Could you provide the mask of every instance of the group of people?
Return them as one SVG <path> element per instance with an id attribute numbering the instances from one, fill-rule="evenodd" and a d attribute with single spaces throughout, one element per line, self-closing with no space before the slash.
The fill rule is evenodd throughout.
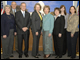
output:
<path id="1" fill-rule="evenodd" d="M 38 3 L 36 3 L 34 7 L 34 11 L 30 17 L 30 13 L 28 11 L 24 11 L 26 10 L 26 3 L 24 2 L 22 2 L 20 6 L 20 10 L 18 9 L 16 9 L 17 4 L 15 3 L 17 2 L 12 2 L 10 7 L 10 5 L 7 5 L 3 8 L 5 9 L 5 13 L 1 15 L 1 38 L 2 42 L 3 56 L 4 59 L 10 59 L 8 58 L 13 57 L 13 48 L 14 36 L 16 40 L 15 39 L 16 43 L 15 42 L 16 46 L 16 52 L 17 50 L 19 54 L 19 58 L 22 58 L 22 54 L 26 55 L 25 56 L 25 57 L 29 57 L 28 53 L 29 43 L 29 28 L 31 27 L 33 38 L 33 39 L 32 56 L 36 58 L 40 58 L 38 57 L 41 56 L 39 53 L 38 47 L 39 49 L 39 41 L 41 33 L 43 36 L 43 48 L 44 58 L 49 58 L 53 53 L 53 46 L 52 37 L 54 41 L 55 56 L 57 56 L 54 58 L 62 58 L 62 56 L 66 54 L 67 50 L 68 52 L 68 57 L 75 58 L 76 56 L 76 45 L 78 34 L 79 28 L 78 30 L 79 18 L 77 14 L 76 15 L 76 10 L 74 6 L 71 6 L 69 12 L 71 14 L 66 13 L 66 7 L 63 5 L 61 5 L 59 9 L 57 6 L 54 10 L 54 17 L 51 13 L 50 15 L 50 7 L 47 5 L 44 6 L 43 10 L 45 14 L 42 18 L 42 16 L 40 12 L 41 8 L 41 5 Z M 23 53 L 22 49 L 22 44 L 24 38 L 25 44 L 25 48 Z"/>

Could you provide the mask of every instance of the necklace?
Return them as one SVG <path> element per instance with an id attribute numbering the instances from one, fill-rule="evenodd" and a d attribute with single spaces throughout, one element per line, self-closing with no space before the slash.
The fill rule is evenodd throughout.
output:
<path id="1" fill-rule="evenodd" d="M 12 18 L 11 14 L 9 18 L 9 16 L 7 16 L 10 20 Z"/>

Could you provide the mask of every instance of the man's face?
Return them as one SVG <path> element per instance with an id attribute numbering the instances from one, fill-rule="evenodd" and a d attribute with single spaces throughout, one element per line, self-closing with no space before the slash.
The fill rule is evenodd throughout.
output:
<path id="1" fill-rule="evenodd" d="M 17 4 L 15 3 L 17 2 L 12 2 L 11 7 L 14 9 L 16 9 Z"/>
<path id="2" fill-rule="evenodd" d="M 26 9 L 26 4 L 21 4 L 20 8 L 21 8 L 22 11 L 25 11 Z"/>

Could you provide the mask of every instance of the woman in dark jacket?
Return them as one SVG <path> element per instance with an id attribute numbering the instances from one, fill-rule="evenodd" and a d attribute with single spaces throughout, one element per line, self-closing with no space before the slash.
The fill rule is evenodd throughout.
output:
<path id="1" fill-rule="evenodd" d="M 54 12 L 55 14 L 54 19 L 55 17 L 54 23 L 53 36 L 54 41 L 54 45 L 56 57 L 54 58 L 59 58 L 57 57 L 61 58 L 62 57 L 63 45 L 63 37 L 62 39 L 64 32 L 65 19 L 64 16 L 60 15 L 60 9 L 59 8 L 55 8 Z"/>
<path id="2" fill-rule="evenodd" d="M 2 15 L 1 16 L 1 38 L 2 42 L 3 56 L 4 59 L 9 59 L 10 56 L 12 52 L 12 51 L 13 46 L 12 48 L 14 40 L 14 35 L 18 34 L 16 32 L 16 27 L 14 17 L 11 13 L 10 15 L 10 9 L 11 9 L 9 5 L 7 5 L 3 8 L 5 9 L 5 13 Z M 14 34 L 14 32 L 15 32 L 15 33 Z"/>
<path id="3" fill-rule="evenodd" d="M 40 56 L 40 54 L 38 54 L 39 41 L 41 33 L 42 23 L 42 17 L 39 11 L 40 11 L 41 7 L 42 6 L 38 3 L 36 3 L 34 7 L 34 12 L 32 14 L 32 29 L 33 39 L 33 43 L 32 52 L 32 56 L 36 57 L 34 58 L 40 58 L 37 56 Z"/>

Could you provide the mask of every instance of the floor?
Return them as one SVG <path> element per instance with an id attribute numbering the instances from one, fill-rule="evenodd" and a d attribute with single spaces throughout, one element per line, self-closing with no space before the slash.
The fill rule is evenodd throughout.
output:
<path id="1" fill-rule="evenodd" d="M 36 58 L 31 55 L 32 52 L 30 50 L 28 53 L 29 57 L 25 57 L 23 53 L 22 58 L 18 58 L 18 54 L 15 50 L 13 53 L 14 57 L 9 58 L 12 59 L 45 59 L 44 57 L 43 58 L 44 55 L 42 51 L 40 51 L 38 52 L 42 55 L 40 56 L 38 57 L 40 58 Z M 70 59 L 72 58 L 68 57 L 67 56 L 67 52 L 66 54 L 62 56 L 63 57 L 58 59 Z M 57 59 L 57 58 L 54 57 L 56 56 L 50 56 L 49 58 L 45 58 L 48 59 Z M 3 55 L 1 53 L 1 59 L 3 59 Z M 75 59 L 79 59 L 79 55 L 78 57 L 77 55 Z"/>

